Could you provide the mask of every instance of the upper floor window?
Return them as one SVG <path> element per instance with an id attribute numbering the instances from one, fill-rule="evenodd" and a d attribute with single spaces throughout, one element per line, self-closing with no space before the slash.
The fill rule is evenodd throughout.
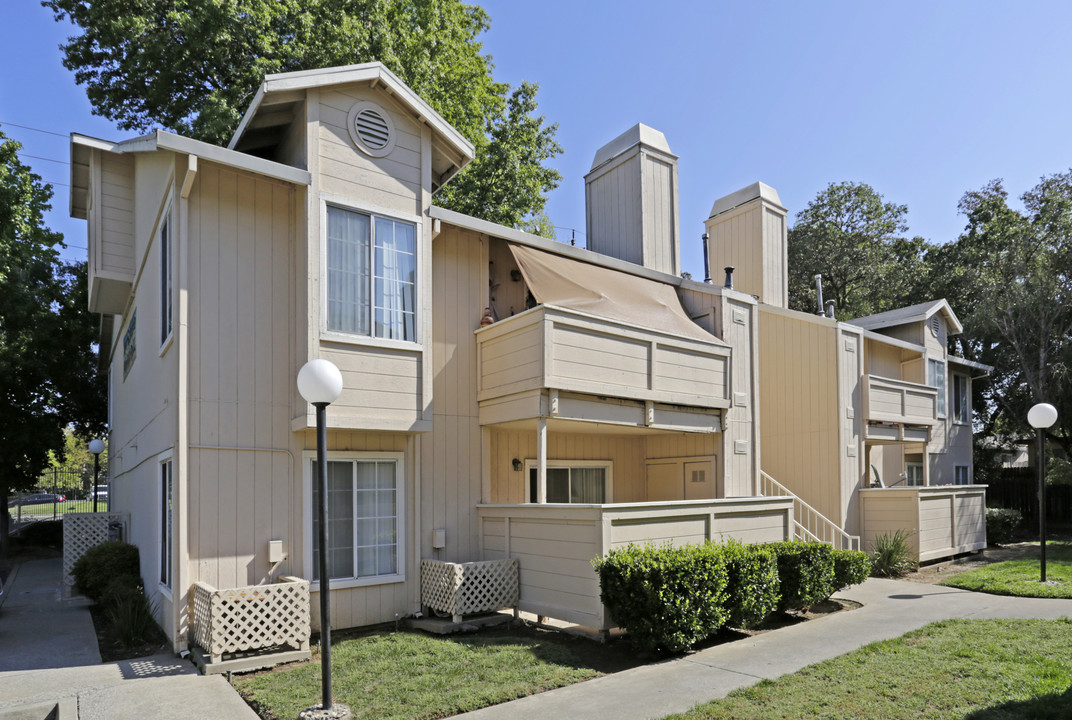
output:
<path id="1" fill-rule="evenodd" d="M 376 215 L 329 206 L 327 210 L 327 330 L 337 332 L 413 342 L 417 340 L 416 331 L 416 225 Z"/>
<path id="2" fill-rule="evenodd" d="M 165 344 L 171 335 L 173 326 L 172 295 L 172 273 L 171 248 L 168 217 L 165 213 L 161 226 L 159 242 L 160 262 L 160 290 L 161 294 L 160 339 L 161 345 Z"/>
<path id="3" fill-rule="evenodd" d="M 939 417 L 945 417 L 946 413 L 946 380 L 945 363 L 939 360 L 932 359 L 928 361 L 928 385 L 937 388 L 937 413 Z"/>
<path id="4" fill-rule="evenodd" d="M 955 373 L 952 377 L 953 403 L 953 411 L 954 421 L 958 423 L 965 424 L 970 423 L 970 385 L 968 376 Z"/>

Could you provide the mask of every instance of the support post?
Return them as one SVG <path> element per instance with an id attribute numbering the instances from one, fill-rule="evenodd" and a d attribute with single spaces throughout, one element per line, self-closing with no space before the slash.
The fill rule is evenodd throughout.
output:
<path id="1" fill-rule="evenodd" d="M 547 503 L 546 482 L 547 442 L 547 419 L 542 417 L 538 419 L 537 432 L 537 504 L 543 504 Z"/>
<path id="2" fill-rule="evenodd" d="M 319 577 L 322 681 L 322 710 L 329 711 L 332 707 L 331 641 L 330 634 L 330 582 L 328 577 L 327 546 L 327 523 L 326 502 L 328 486 L 327 479 L 326 434 L 326 411 L 327 403 L 315 403 L 317 431 L 317 460 L 319 493 L 318 502 Z"/>

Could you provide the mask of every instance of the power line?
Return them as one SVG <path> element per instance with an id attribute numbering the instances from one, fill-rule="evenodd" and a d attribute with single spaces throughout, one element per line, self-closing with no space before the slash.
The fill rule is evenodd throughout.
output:
<path id="1" fill-rule="evenodd" d="M 52 162 L 66 165 L 70 165 L 69 161 L 59 160 L 54 159 L 20 152 L 21 157 L 30 158 Z"/>
<path id="2" fill-rule="evenodd" d="M 0 125 L 8 125 L 41 133 L 65 138 L 70 137 L 66 134 L 18 124 L 7 122 L 0 120 Z"/>

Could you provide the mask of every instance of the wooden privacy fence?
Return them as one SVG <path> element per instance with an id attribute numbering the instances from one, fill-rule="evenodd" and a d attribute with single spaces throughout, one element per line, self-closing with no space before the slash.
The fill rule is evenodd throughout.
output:
<path id="1" fill-rule="evenodd" d="M 1034 476 L 1035 469 L 1031 469 L 1031 477 L 1004 477 L 990 482 L 987 492 L 987 506 L 1014 509 L 1021 513 L 1025 521 L 1037 522 L 1038 492 L 1037 480 Z M 1047 522 L 1065 525 L 1072 525 L 1072 486 L 1048 484 L 1047 489 Z"/>
<path id="2" fill-rule="evenodd" d="M 123 528 L 125 518 L 124 514 L 113 512 L 101 513 L 68 513 L 63 516 L 63 581 L 65 594 L 69 595 L 74 585 L 74 579 L 71 573 L 76 562 L 90 548 L 112 539 L 123 539 Z"/>
<path id="3" fill-rule="evenodd" d="M 278 583 L 219 590 L 203 582 L 195 582 L 190 595 L 188 612 L 191 640 L 203 649 L 213 665 L 220 663 L 225 653 L 240 653 L 279 647 L 288 647 L 308 654 L 311 623 L 309 581 L 294 577 L 282 577 Z"/>
<path id="4" fill-rule="evenodd" d="M 423 606 L 442 613 L 450 614 L 454 622 L 461 622 L 463 615 L 481 612 L 492 612 L 508 607 L 517 607 L 519 596 L 518 561 L 512 558 L 495 560 L 463 563 L 455 563 L 424 559 L 421 562 L 421 602 Z"/>

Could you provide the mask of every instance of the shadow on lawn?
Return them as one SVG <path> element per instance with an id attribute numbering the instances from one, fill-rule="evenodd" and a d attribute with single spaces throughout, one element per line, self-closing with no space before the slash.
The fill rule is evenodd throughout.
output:
<path id="1" fill-rule="evenodd" d="M 1072 687 L 1062 693 L 1051 693 L 1024 701 L 1012 701 L 993 706 L 977 711 L 965 716 L 964 720 L 1072 720 Z"/>

